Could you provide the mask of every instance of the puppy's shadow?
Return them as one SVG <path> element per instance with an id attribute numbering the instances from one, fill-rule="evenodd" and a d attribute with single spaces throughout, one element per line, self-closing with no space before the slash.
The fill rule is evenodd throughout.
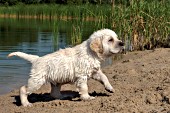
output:
<path id="1" fill-rule="evenodd" d="M 106 97 L 111 96 L 105 93 L 98 93 L 95 91 L 91 93 L 90 92 L 90 96 L 99 96 L 97 97 L 102 96 L 108 96 Z"/>
<path id="2" fill-rule="evenodd" d="M 28 96 L 28 101 L 32 103 L 39 102 L 48 102 L 56 99 L 54 99 L 54 98 L 50 96 L 50 93 L 38 94 L 32 93 L 32 94 Z M 78 92 L 72 91 L 61 91 L 61 94 L 65 96 L 65 97 L 59 100 L 64 100 L 77 101 L 81 101 L 79 98 L 75 100 L 72 99 L 79 97 L 79 96 Z M 14 97 L 15 101 L 15 102 L 12 103 L 18 106 L 21 106 L 21 103 L 19 95 L 14 95 L 10 97 Z M 96 96 L 109 96 L 108 94 L 104 93 L 96 93 L 95 91 L 91 93 L 90 94 L 90 95 L 95 97 Z"/>
<path id="3" fill-rule="evenodd" d="M 105 93 L 98 93 L 95 91 L 91 93 L 89 93 L 90 96 L 97 97 L 101 97 L 99 96 L 103 97 L 106 96 L 108 96 L 106 97 L 111 96 Z M 81 101 L 81 99 L 79 98 L 77 99 L 71 99 L 71 101 Z M 79 97 L 79 96 L 78 95 L 78 97 Z"/>
<path id="4" fill-rule="evenodd" d="M 30 95 L 28 95 L 28 100 L 30 103 L 41 102 L 48 102 L 56 99 L 54 99 L 54 98 L 50 96 L 50 93 L 38 94 L 33 93 Z M 61 94 L 65 96 L 64 98 L 63 98 L 59 100 L 70 100 L 74 98 L 79 97 L 79 96 L 78 92 L 72 91 L 61 91 Z M 14 95 L 10 97 L 14 97 L 15 101 L 15 102 L 12 103 L 18 106 L 21 106 L 21 101 L 19 95 Z"/>

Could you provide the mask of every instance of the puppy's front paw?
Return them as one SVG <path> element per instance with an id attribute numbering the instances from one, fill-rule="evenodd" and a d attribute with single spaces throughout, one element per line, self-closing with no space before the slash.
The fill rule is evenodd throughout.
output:
<path id="1" fill-rule="evenodd" d="M 88 95 L 81 95 L 80 99 L 81 97 L 81 100 L 86 100 L 84 101 L 88 100 L 92 100 L 96 98 L 95 97 Z"/>
<path id="2" fill-rule="evenodd" d="M 105 87 L 106 90 L 111 93 L 114 93 L 115 91 L 112 86 L 108 86 L 110 87 Z"/>

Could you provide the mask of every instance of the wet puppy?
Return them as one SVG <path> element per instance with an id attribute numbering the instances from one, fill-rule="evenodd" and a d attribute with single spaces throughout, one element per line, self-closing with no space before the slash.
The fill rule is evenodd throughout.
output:
<path id="1" fill-rule="evenodd" d="M 80 96 L 81 100 L 87 100 L 94 99 L 94 97 L 90 96 L 88 93 L 88 89 L 87 82 L 88 78 L 92 78 L 101 82 L 104 86 L 106 90 L 110 92 L 114 92 L 114 90 L 105 74 L 102 73 L 100 66 L 100 62 L 106 58 L 114 54 L 119 52 L 123 49 L 124 43 L 121 42 L 123 41 L 118 40 L 117 36 L 115 32 L 109 29 L 104 29 L 94 32 L 88 39 L 82 43 L 72 48 L 61 49 L 58 51 L 41 57 L 20 52 L 14 52 L 8 55 L 8 57 L 14 56 L 18 56 L 31 62 L 32 64 L 32 68 L 30 73 L 30 77 L 27 85 L 21 87 L 20 90 L 20 96 L 21 102 L 23 106 L 31 106 L 32 104 L 28 102 L 27 96 L 33 92 L 39 89 L 43 84 L 47 83 L 51 83 L 51 96 L 59 99 L 63 97 L 60 93 L 60 89 L 63 84 L 72 83 L 74 83 L 78 89 Z"/>

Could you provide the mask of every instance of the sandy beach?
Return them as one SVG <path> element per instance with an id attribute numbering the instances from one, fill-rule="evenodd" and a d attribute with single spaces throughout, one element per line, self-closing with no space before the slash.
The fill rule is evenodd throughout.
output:
<path id="1" fill-rule="evenodd" d="M 39 90 L 28 97 L 29 101 L 33 103 L 33 107 L 23 107 L 20 102 L 19 95 L 19 89 L 14 90 L 9 93 L 0 96 L 0 113 L 56 113 L 54 112 L 63 113 L 77 113 L 75 112 L 84 113 L 170 113 L 170 48 L 158 48 L 160 49 L 141 51 L 129 52 L 126 54 L 124 54 L 122 59 L 114 61 L 112 65 L 105 67 L 102 69 L 109 79 L 110 82 L 115 89 L 115 93 L 110 93 L 105 90 L 102 84 L 94 80 L 88 80 L 89 91 L 90 95 L 97 97 L 90 101 L 80 101 L 78 94 L 74 85 L 64 85 L 61 92 L 67 94 L 74 94 L 75 96 L 74 98 L 70 98 L 63 100 L 55 100 L 49 96 L 50 88 L 48 84 L 44 86 Z"/>

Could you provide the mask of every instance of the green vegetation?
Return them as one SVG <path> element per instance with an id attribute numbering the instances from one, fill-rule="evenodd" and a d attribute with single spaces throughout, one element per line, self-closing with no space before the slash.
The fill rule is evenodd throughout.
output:
<path id="1" fill-rule="evenodd" d="M 79 26 L 77 27 L 73 26 L 72 31 L 71 37 L 72 45 L 76 45 L 81 43 L 82 41 L 82 32 Z"/>
<path id="2" fill-rule="evenodd" d="M 78 5 L 87 3 L 96 4 L 107 4 L 111 2 L 111 0 L 0 0 L 0 5 L 11 6 L 11 5 L 15 5 L 20 3 L 27 4 L 45 4 L 43 3 L 49 4 L 53 3 L 53 4 L 57 3 L 55 4 L 76 4 Z M 123 0 L 116 0 L 117 2 L 121 2 Z"/>
<path id="3" fill-rule="evenodd" d="M 36 4 L 26 5 L 22 3 L 18 5 L 8 6 L 4 6 L 0 7 L 0 11 L 1 17 L 25 18 L 48 19 L 60 19 L 67 20 L 69 19 L 77 21 L 75 25 L 73 23 L 72 34 L 72 43 L 76 44 L 82 42 L 82 33 L 83 29 L 82 24 L 86 21 L 92 21 L 95 27 L 94 31 L 95 30 L 103 28 L 108 28 L 112 29 L 117 33 L 120 38 L 126 42 L 127 48 L 133 50 L 137 50 L 152 49 L 158 47 L 170 47 L 170 21 L 169 23 L 170 17 L 170 0 L 156 0 L 152 1 L 148 0 L 149 1 L 143 0 L 129 0 L 131 1 L 125 0 L 117 0 L 120 1 L 112 4 L 95 5 L 88 3 L 80 5 L 76 5 L 72 4 L 73 5 L 45 4 Z"/>

